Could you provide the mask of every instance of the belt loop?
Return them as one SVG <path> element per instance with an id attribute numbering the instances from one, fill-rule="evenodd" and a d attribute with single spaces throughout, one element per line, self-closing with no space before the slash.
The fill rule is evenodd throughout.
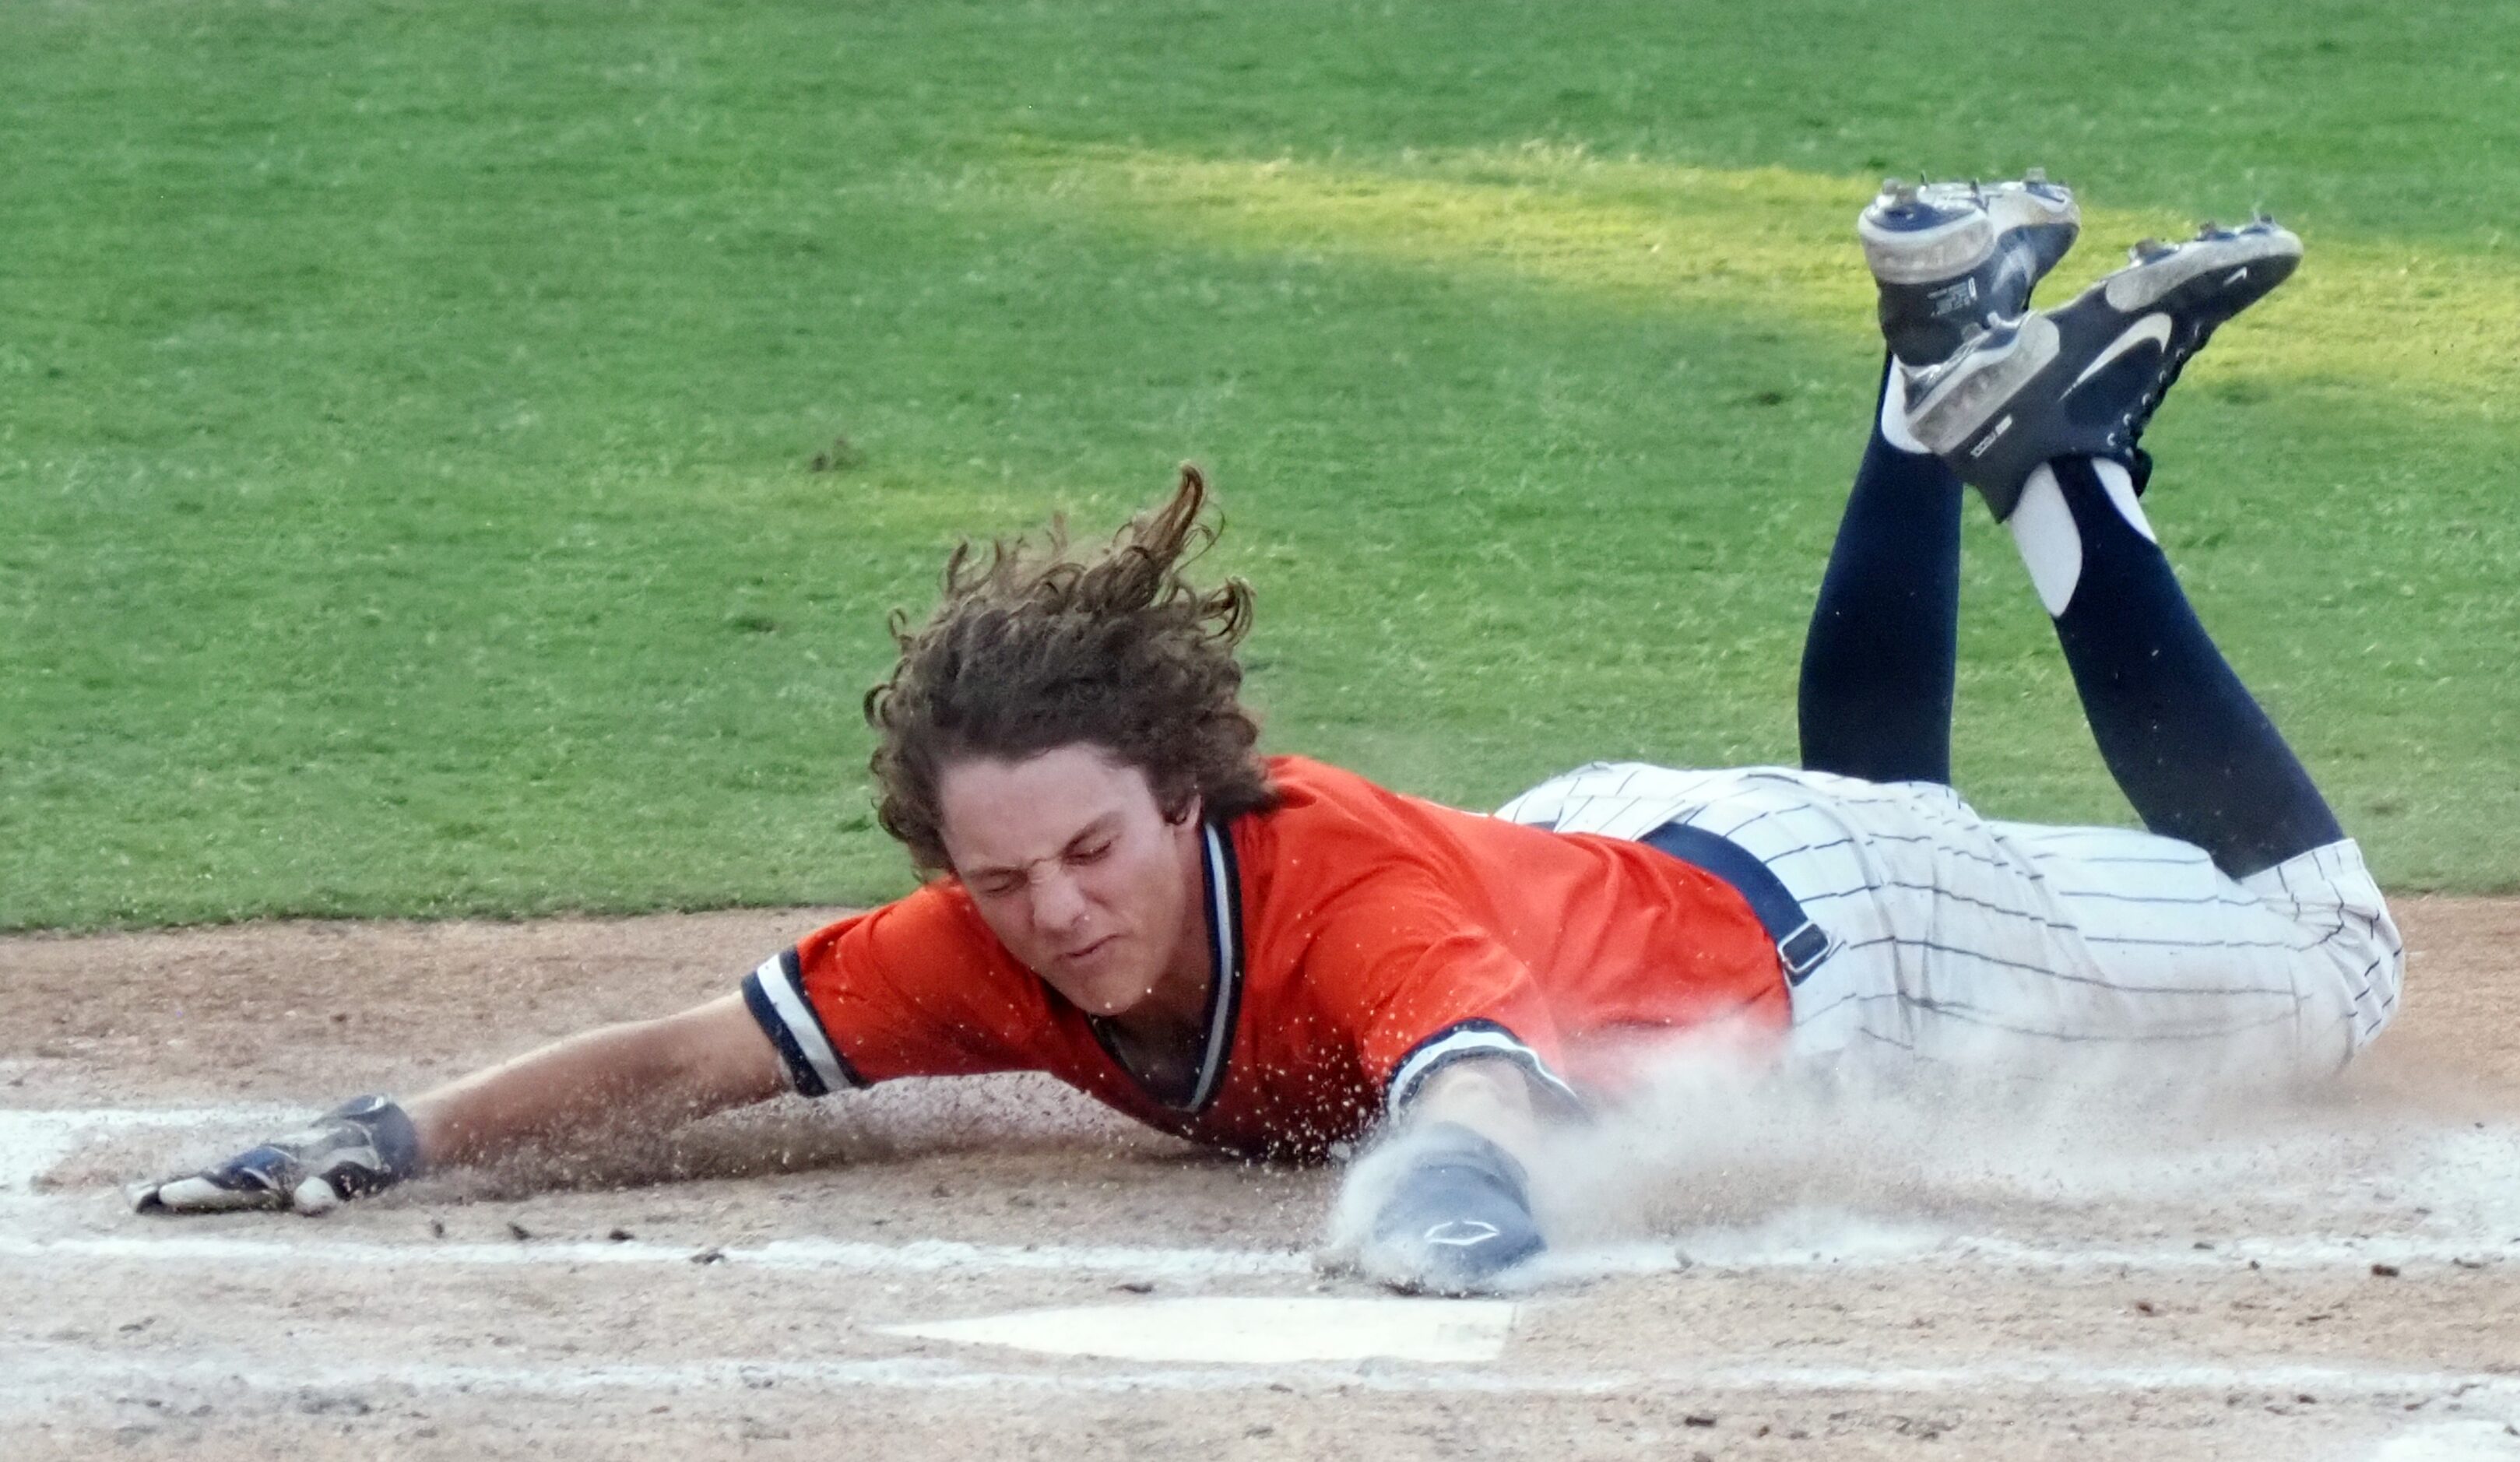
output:
<path id="1" fill-rule="evenodd" d="M 1826 932 L 1806 918 L 1799 928 L 1778 943 L 1778 948 L 1789 984 L 1798 985 L 1834 951 Z"/>

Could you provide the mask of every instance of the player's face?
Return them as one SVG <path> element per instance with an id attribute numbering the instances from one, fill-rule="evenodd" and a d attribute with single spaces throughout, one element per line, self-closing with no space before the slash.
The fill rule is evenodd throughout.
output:
<path id="1" fill-rule="evenodd" d="M 1165 819 L 1146 774 L 1092 745 L 1078 743 L 1013 762 L 984 758 L 953 762 L 939 775 L 943 841 L 953 865 L 986 922 L 1011 953 L 1073 1004 L 1090 1014 L 1117 1017 L 1148 1007 L 1151 997 L 1192 995 L 1202 986 L 1208 961 L 1200 905 L 1199 817 L 1195 801 L 1178 820 Z"/>

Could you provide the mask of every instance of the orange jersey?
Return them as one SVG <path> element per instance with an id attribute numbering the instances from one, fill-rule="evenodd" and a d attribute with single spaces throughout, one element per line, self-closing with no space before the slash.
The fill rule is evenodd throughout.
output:
<path id="1" fill-rule="evenodd" d="M 1524 826 L 1389 792 L 1354 775 L 1300 757 L 1270 761 L 1280 806 L 1207 828 L 1205 889 L 1214 958 L 1205 1044 L 1187 1089 L 1157 1094 L 1119 1061 L 1101 1024 L 1066 1002 L 1001 946 L 959 882 L 941 879 L 895 903 L 821 929 L 754 971 L 746 998 L 807 1094 L 905 1077 L 1041 1070 L 1155 1128 L 1240 1152 L 1313 1152 L 1356 1137 L 1446 1059 L 1499 1054 L 1579 1093 L 1610 1087 L 1640 1042 L 1725 1018 L 1781 1030 L 1789 1013 L 1778 950 L 1740 895 L 1719 878 L 1639 843 Z"/>

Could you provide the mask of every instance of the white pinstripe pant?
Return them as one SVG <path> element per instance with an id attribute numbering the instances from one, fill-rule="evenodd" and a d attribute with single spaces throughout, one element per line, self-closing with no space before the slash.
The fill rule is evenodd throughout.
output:
<path id="1" fill-rule="evenodd" d="M 2271 1058 L 2299 1070 L 2334 1069 L 2375 1036 L 2397 1008 L 2404 947 L 2357 847 L 2350 839 L 2313 850 L 2240 881 L 2228 877 L 2194 845 L 2132 829 L 2044 826 L 1988 820 L 1939 782 L 1875 783 L 1824 773 L 1767 767 L 1703 772 L 1598 762 L 1552 779 L 1511 801 L 1497 815 L 1514 821 L 1636 840 L 1669 822 L 1690 823 L 1730 839 L 1763 860 L 1831 938 L 1835 952 L 1792 992 L 1793 1048 L 1809 1056 L 1889 1046 L 1933 1061 L 2066 1053 L 2109 1042 L 2192 1042 L 2201 1058 Z"/>

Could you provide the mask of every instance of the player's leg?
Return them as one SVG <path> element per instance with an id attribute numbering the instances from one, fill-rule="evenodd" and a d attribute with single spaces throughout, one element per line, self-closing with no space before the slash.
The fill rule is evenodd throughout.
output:
<path id="1" fill-rule="evenodd" d="M 2058 635 L 2108 766 L 2151 831 L 1986 824 L 1994 862 L 1948 858 L 1937 864 L 1932 948 L 1901 990 L 1914 1037 L 1983 1025 L 2056 1042 L 2087 1042 L 2105 1033 L 2151 1042 L 2181 1042 L 2212 1064 L 2246 1056 L 2241 1042 L 2267 1041 L 2311 1070 L 2356 1051 L 2387 1023 L 2397 1004 L 2404 950 L 2375 882 L 2294 755 L 2198 624 L 2137 503 L 2150 465 L 2135 444 L 2162 395 L 2215 329 L 2286 279 L 2299 260 L 2300 241 L 2265 220 L 2238 230 L 2208 229 L 2186 244 L 2138 244 L 2134 262 L 2065 306 L 1996 329 L 1912 384 L 1911 426 L 2006 520 Z M 1996 904 L 2031 914 L 2037 925 L 1980 911 Z M 1985 879 L 1985 887 L 1944 889 L 1946 880 Z"/>
<path id="2" fill-rule="evenodd" d="M 2103 758 L 2149 830 L 2204 848 L 2227 874 L 2244 878 L 2344 835 L 2295 756 L 2200 626 L 2137 502 L 2148 465 L 2134 442 L 2178 372 L 2218 327 L 2287 278 L 2300 257 L 2298 239 L 2264 221 L 2237 231 L 2209 230 L 2188 244 L 2138 246 L 2136 261 L 2067 305 L 1983 337 L 1921 383 L 1912 418 L 1919 435 L 1980 488 L 2010 529 L 2057 631 Z"/>
<path id="3" fill-rule="evenodd" d="M 2036 175 L 2021 184 L 1885 186 L 1858 225 L 1879 290 L 1879 316 L 1889 348 L 1868 441 L 1819 592 L 1802 658 L 1798 711 L 1804 766 L 1878 781 L 1950 781 L 1950 731 L 1956 678 L 1961 483 L 1906 427 L 1906 367 L 1918 370 L 1944 361 L 1974 332 L 2022 313 L 2037 281 L 2063 256 L 2075 237 L 2078 217 L 2070 192 Z"/>
<path id="4" fill-rule="evenodd" d="M 2008 518 L 2058 625 L 2111 763 L 2150 821 L 2195 817 L 2199 841 L 2117 828 L 2045 828 L 1988 821 L 1948 786 L 1755 769 L 1697 773 L 1598 765 L 1552 781 L 1501 814 L 1571 830 L 1643 839 L 1676 822 L 1699 828 L 1758 860 L 1830 942 L 1825 957 L 1789 970 L 1797 1047 L 1811 1054 L 1893 1049 L 1904 1057 L 1972 1062 L 2008 1049 L 2049 1069 L 2068 1055 L 2140 1049 L 2190 1053 L 2197 1070 L 2263 1069 L 2258 1054 L 2302 1071 L 2331 1067 L 2376 1035 L 2396 1007 L 2403 951 L 2377 888 L 2286 750 L 2195 623 L 2133 505 L 2137 478 L 2087 459 L 2133 452 L 2135 431 L 2209 331 L 2289 272 L 2297 243 L 2270 228 L 2155 252 L 2064 311 L 2000 324 L 1942 367 L 1903 380 L 1914 393 L 1909 426 Z M 2187 774 L 2243 778 L 2257 813 Z M 1842 560 L 1860 562 L 1870 537 L 1841 533 Z M 2054 459 L 2071 461 L 2025 496 L 2024 483 Z M 1892 476 L 1858 483 L 1858 509 Z M 1901 602 L 1876 585 L 1873 605 Z"/>
<path id="5" fill-rule="evenodd" d="M 2206 633 L 2186 599 L 2142 512 L 2128 467 L 2110 460 L 2071 457 L 2035 470 L 2008 525 L 2040 584 L 2098 747 L 2118 783 L 2149 830 L 2204 848 L 2223 870 L 2239 879 L 2344 838 L 2343 830 L 2299 760 Z"/>
<path id="6" fill-rule="evenodd" d="M 1675 823 L 1711 836 L 1757 861 L 1796 902 L 1792 915 L 1825 934 L 1826 955 L 1788 966 L 1794 1047 L 1808 1057 L 1868 1053 L 1959 1065 L 2027 1062 L 2044 1071 L 2083 1058 L 2114 1063 L 2130 1052 L 2163 1052 L 2191 1074 L 2232 1078 L 2332 1070 L 2384 1027 L 2397 1003 L 2401 944 L 2351 842 L 2321 848 L 2244 881 L 2230 878 L 2197 846 L 2131 828 L 2043 827 L 1985 820 L 1950 786 L 1911 780 L 1886 784 L 1771 767 L 1692 771 L 1598 763 L 1552 779 L 1499 810 L 1500 818 L 1570 831 L 1650 841 L 1738 883 L 1738 873 L 1660 840 Z"/>
<path id="7" fill-rule="evenodd" d="M 1876 781 L 1951 780 L 1951 721 L 1955 694 L 1962 485 L 1940 460 L 1921 450 L 1906 432 L 1900 373 L 1895 362 L 1886 362 L 1874 424 L 1841 520 L 1817 598 L 1801 660 L 1798 716 L 1803 766 Z"/>

